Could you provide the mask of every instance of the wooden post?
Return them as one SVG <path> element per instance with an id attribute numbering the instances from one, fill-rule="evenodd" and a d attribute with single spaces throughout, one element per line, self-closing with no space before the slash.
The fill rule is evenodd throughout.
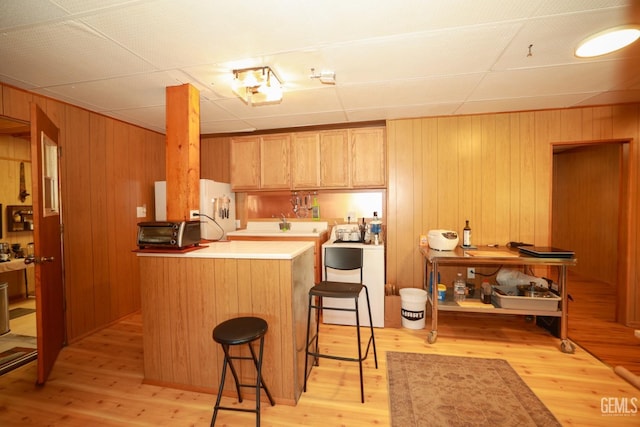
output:
<path id="1" fill-rule="evenodd" d="M 200 117 L 199 91 L 189 84 L 166 87 L 166 180 L 167 220 L 192 220 L 197 218 L 190 218 L 190 211 L 199 209 L 200 149 Z"/>

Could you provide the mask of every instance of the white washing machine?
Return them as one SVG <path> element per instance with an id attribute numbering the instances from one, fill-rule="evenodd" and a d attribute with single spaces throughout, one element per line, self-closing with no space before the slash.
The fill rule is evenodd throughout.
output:
<path id="1" fill-rule="evenodd" d="M 322 245 L 322 272 L 323 280 L 350 282 L 359 282 L 360 278 L 359 270 L 345 271 L 329 269 L 328 273 L 325 278 L 324 259 L 324 249 L 331 246 L 363 248 L 363 283 L 368 287 L 373 327 L 384 327 L 384 295 L 385 273 L 385 253 L 383 244 L 377 245 L 349 241 L 345 242 L 336 241 L 336 231 L 341 229 L 349 231 L 358 225 L 353 224 L 347 225 L 342 224 L 334 226 L 329 240 Z M 356 325 L 354 313 L 331 310 L 324 310 L 323 315 L 323 323 L 347 325 Z M 364 288 L 358 300 L 359 308 L 360 325 L 369 327 L 369 321 Z M 349 300 L 329 298 L 324 298 L 323 306 L 330 307 L 353 308 L 353 301 Z"/>

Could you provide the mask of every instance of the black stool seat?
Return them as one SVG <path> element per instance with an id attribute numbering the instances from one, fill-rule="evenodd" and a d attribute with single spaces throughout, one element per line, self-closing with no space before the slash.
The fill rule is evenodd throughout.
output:
<path id="1" fill-rule="evenodd" d="M 230 319 L 223 322 L 216 326 L 213 331 L 213 339 L 220 344 L 235 345 L 244 344 L 255 340 L 261 337 L 267 332 L 268 326 L 267 322 L 261 318 L 253 317 L 241 317 Z"/>
<path id="2" fill-rule="evenodd" d="M 271 405 L 275 406 L 275 402 L 263 380 L 262 373 L 262 365 L 264 342 L 264 337 L 268 329 L 267 321 L 257 317 L 239 317 L 224 321 L 215 327 L 212 334 L 214 341 L 221 344 L 224 354 L 224 358 L 220 384 L 213 415 L 210 426 L 214 426 L 218 411 L 223 410 L 246 412 L 252 412 L 256 414 L 256 426 L 260 427 L 260 390 L 264 389 Z M 256 396 L 256 409 L 248 409 L 237 407 L 226 407 L 220 405 L 225 382 L 227 365 L 234 378 L 239 402 L 242 402 L 241 387 L 248 387 L 255 388 Z M 240 382 L 237 372 L 231 360 L 251 360 L 256 368 L 256 379 L 255 384 L 244 384 Z M 234 355 L 230 354 L 230 346 L 243 345 L 248 345 L 251 356 Z M 259 339 L 259 352 L 257 356 L 251 343 Z"/>
<path id="3" fill-rule="evenodd" d="M 311 288 L 310 294 L 314 296 L 340 298 L 357 298 L 362 290 L 364 286 L 358 283 L 350 283 L 326 281 L 318 284 Z"/>

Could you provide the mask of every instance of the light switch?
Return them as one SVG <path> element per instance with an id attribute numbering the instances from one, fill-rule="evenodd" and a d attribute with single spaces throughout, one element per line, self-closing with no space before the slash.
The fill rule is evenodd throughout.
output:
<path id="1" fill-rule="evenodd" d="M 146 217 L 146 206 L 139 206 L 135 209 L 137 209 L 137 218 L 142 218 Z"/>

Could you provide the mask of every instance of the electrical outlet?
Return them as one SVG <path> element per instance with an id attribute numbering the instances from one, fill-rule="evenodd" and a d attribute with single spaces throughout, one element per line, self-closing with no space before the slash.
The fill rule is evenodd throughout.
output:
<path id="1" fill-rule="evenodd" d="M 197 219 L 199 214 L 199 210 L 190 210 L 190 218 L 193 219 Z"/>
<path id="2" fill-rule="evenodd" d="M 467 268 L 467 278 L 470 279 L 475 279 L 475 268 Z"/>
<path id="3" fill-rule="evenodd" d="M 140 206 L 136 207 L 136 217 L 138 218 L 142 218 L 146 217 L 146 205 L 142 206 Z"/>

